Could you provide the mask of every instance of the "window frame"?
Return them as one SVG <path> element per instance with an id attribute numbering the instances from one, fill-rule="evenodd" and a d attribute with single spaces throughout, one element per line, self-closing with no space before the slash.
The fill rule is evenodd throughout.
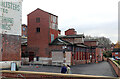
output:
<path id="1" fill-rule="evenodd" d="M 40 23 L 40 17 L 36 17 L 36 23 Z"/>
<path id="2" fill-rule="evenodd" d="M 37 27 L 36 30 L 37 33 L 41 32 L 40 31 L 40 27 Z"/>

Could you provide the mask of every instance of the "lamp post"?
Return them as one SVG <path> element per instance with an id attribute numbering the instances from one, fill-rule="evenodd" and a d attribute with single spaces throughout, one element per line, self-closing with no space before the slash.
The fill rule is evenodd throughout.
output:
<path id="1" fill-rule="evenodd" d="M 91 61 L 92 59 L 92 55 L 90 55 L 90 62 L 93 62 Z"/>
<path id="2" fill-rule="evenodd" d="M 65 46 L 63 46 L 63 62 L 65 65 L 66 62 L 66 58 L 65 60 L 66 57 L 66 53 L 65 52 L 67 47 Z"/>

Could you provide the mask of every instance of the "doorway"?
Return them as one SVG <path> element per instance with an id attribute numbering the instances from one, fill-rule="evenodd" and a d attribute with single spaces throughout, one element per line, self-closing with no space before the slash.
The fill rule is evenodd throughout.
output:
<path id="1" fill-rule="evenodd" d="M 34 61 L 34 52 L 29 52 L 29 62 Z"/>

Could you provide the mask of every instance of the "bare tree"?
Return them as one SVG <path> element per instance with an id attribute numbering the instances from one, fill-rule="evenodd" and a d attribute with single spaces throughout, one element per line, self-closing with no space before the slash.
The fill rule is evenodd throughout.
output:
<path id="1" fill-rule="evenodd" d="M 94 39 L 98 40 L 98 46 L 105 48 L 110 48 L 112 43 L 110 39 L 105 37 L 97 37 L 85 36 L 85 39 Z"/>

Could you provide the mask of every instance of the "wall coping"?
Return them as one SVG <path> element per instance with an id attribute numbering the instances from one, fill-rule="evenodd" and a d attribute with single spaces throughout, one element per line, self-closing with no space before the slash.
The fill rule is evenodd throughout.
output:
<path id="1" fill-rule="evenodd" d="M 120 70 L 120 65 L 111 59 L 109 57 L 110 62 L 111 60 Z"/>
<path id="2" fill-rule="evenodd" d="M 76 77 L 89 78 L 99 78 L 104 79 L 102 78 L 107 79 L 120 79 L 116 77 L 104 76 L 97 76 L 91 75 L 87 75 L 73 74 L 68 74 L 54 73 L 43 72 L 39 72 L 27 71 L 11 71 L 7 70 L 3 70 L 1 71 L 0 72 L 3 73 L 9 73 L 22 74 L 30 74 L 41 75 L 45 75 L 56 76 L 60 76 L 64 77 L 62 76 L 69 77 Z"/>

